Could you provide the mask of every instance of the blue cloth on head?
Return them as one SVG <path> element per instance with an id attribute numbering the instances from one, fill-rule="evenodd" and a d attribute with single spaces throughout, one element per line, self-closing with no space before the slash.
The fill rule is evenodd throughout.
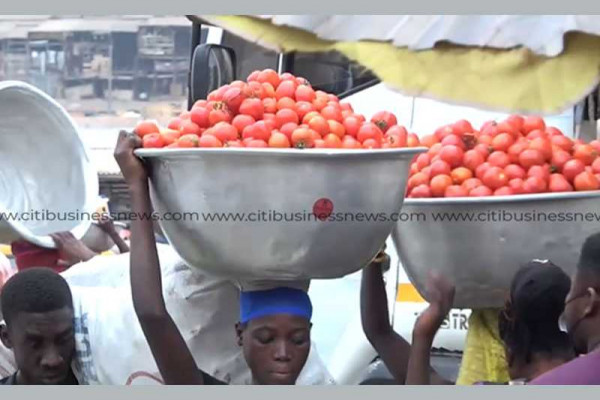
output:
<path id="1" fill-rule="evenodd" d="M 312 305 L 309 297 L 307 293 L 301 290 L 287 287 L 278 287 L 278 288 L 267 290 L 242 292 L 240 298 L 240 323 L 246 323 L 253 319 L 278 314 L 288 314 L 305 318 L 310 320 L 312 316 Z"/>

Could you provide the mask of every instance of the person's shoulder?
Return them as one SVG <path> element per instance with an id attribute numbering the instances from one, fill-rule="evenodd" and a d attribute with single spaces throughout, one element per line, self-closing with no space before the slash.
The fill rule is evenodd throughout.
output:
<path id="1" fill-rule="evenodd" d="M 202 374 L 204 385 L 226 385 L 228 384 L 224 382 L 219 380 L 208 374 L 202 371 L 199 372 Z"/>
<path id="2" fill-rule="evenodd" d="M 597 351 L 574 359 L 538 377 L 531 382 L 532 385 L 583 385 L 600 384 L 600 375 L 597 371 L 600 366 L 600 351 Z"/>

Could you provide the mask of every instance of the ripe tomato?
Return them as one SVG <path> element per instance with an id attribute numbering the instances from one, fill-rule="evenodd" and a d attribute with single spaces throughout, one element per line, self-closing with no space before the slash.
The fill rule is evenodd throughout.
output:
<path id="1" fill-rule="evenodd" d="M 394 114 L 390 112 L 386 111 L 382 111 L 375 113 L 370 121 L 376 125 L 385 133 L 392 126 L 397 125 L 397 120 Z"/>
<path id="2" fill-rule="evenodd" d="M 327 106 L 328 100 L 326 97 L 320 97 L 318 95 L 312 103 L 315 108 L 320 112 L 321 110 Z"/>
<path id="3" fill-rule="evenodd" d="M 357 133 L 357 140 L 363 143 L 368 139 L 373 139 L 380 143 L 383 138 L 383 132 L 373 123 L 368 122 L 362 124 Z"/>
<path id="4" fill-rule="evenodd" d="M 511 180 L 517 178 L 524 179 L 527 175 L 526 171 L 521 167 L 518 165 L 514 164 L 510 164 L 504 168 L 504 172 L 505 172 L 509 180 Z"/>
<path id="5" fill-rule="evenodd" d="M 552 145 L 550 140 L 541 138 L 536 138 L 531 141 L 528 148 L 537 150 L 541 152 L 545 160 L 550 160 L 552 156 Z"/>
<path id="6" fill-rule="evenodd" d="M 333 120 L 341 123 L 343 120 L 342 114 L 340 109 L 332 106 L 326 106 L 321 110 L 321 114 L 325 119 L 329 120 Z"/>
<path id="7" fill-rule="evenodd" d="M 444 161 L 440 160 L 436 160 L 430 164 L 430 177 L 433 177 L 439 175 L 450 175 L 452 170 L 449 164 Z M 428 165 L 426 165 L 419 169 L 421 170 L 427 166 Z"/>
<path id="8" fill-rule="evenodd" d="M 496 151 L 489 155 L 489 156 L 487 161 L 491 164 L 490 165 L 498 167 L 503 168 L 510 164 L 510 159 L 508 155 L 504 152 L 502 151 Z"/>
<path id="9" fill-rule="evenodd" d="M 235 114 L 237 114 L 242 103 L 246 98 L 246 97 L 240 88 L 231 87 L 224 93 L 223 100 L 229 110 Z"/>
<path id="10" fill-rule="evenodd" d="M 521 130 L 526 135 L 535 130 L 538 130 L 545 131 L 546 127 L 544 120 L 540 117 L 536 116 L 528 116 L 524 118 L 523 126 Z"/>
<path id="11" fill-rule="evenodd" d="M 458 121 L 452 125 L 452 129 L 454 133 L 460 136 L 461 136 L 466 133 L 470 133 L 474 131 L 473 127 L 472 126 L 469 121 L 465 120 L 460 120 Z"/>
<path id="12" fill-rule="evenodd" d="M 159 133 L 148 133 L 143 136 L 142 141 L 142 147 L 145 148 L 162 148 L 165 146 L 165 142 L 162 135 Z"/>
<path id="13" fill-rule="evenodd" d="M 443 140 L 446 136 L 455 134 L 452 127 L 453 126 L 447 125 L 437 129 L 434 133 L 434 134 L 438 139 L 439 141 Z"/>
<path id="14" fill-rule="evenodd" d="M 329 125 L 326 119 L 323 117 L 319 115 L 319 116 L 312 117 L 308 123 L 308 126 L 322 136 L 327 134 L 328 132 L 329 134 Z"/>
<path id="15" fill-rule="evenodd" d="M 403 126 L 395 125 L 390 127 L 387 131 L 385 135 L 390 138 L 394 139 L 396 146 L 394 147 L 406 147 L 408 134 L 407 130 Z"/>
<path id="16" fill-rule="evenodd" d="M 202 128 L 207 128 L 210 126 L 209 117 L 210 112 L 207 108 L 201 107 L 196 107 L 191 110 L 190 117 L 191 121 L 197 125 Z M 181 129 L 181 123 L 180 126 Z"/>
<path id="17" fill-rule="evenodd" d="M 253 81 L 257 81 L 258 79 L 258 77 L 261 71 L 260 70 L 256 70 L 252 72 L 251 72 L 247 78 L 246 80 L 249 82 Z"/>
<path id="18" fill-rule="evenodd" d="M 411 191 L 409 195 L 409 197 L 414 198 L 428 198 L 432 196 L 431 190 L 427 184 L 422 184 L 415 187 Z"/>
<path id="19" fill-rule="evenodd" d="M 508 196 L 513 195 L 515 194 L 513 189 L 509 186 L 503 186 L 503 187 L 496 189 L 493 194 L 495 196 Z"/>
<path id="20" fill-rule="evenodd" d="M 423 146 L 430 148 L 434 145 L 438 143 L 439 143 L 439 141 L 437 137 L 435 135 L 431 134 L 432 135 L 427 135 L 421 138 L 421 142 Z"/>
<path id="21" fill-rule="evenodd" d="M 593 172 L 596 173 L 600 173 L 600 158 L 598 158 L 592 163 L 591 167 Z"/>
<path id="22" fill-rule="evenodd" d="M 412 148 L 421 146 L 420 145 L 420 141 L 418 137 L 415 133 L 410 133 L 407 137 L 407 147 Z"/>
<path id="23" fill-rule="evenodd" d="M 193 110 L 193 108 L 202 107 L 207 107 L 205 106 L 209 103 L 207 102 L 209 101 L 201 99 L 203 100 L 197 100 L 192 107 Z"/>
<path id="24" fill-rule="evenodd" d="M 505 121 L 496 125 L 496 136 L 500 134 L 504 133 L 508 134 L 515 140 L 521 136 L 520 131 L 507 121 Z"/>
<path id="25" fill-rule="evenodd" d="M 473 189 L 469 192 L 469 196 L 474 197 L 484 197 L 491 196 L 493 195 L 493 191 L 489 188 L 486 186 L 482 185 Z"/>
<path id="26" fill-rule="evenodd" d="M 289 80 L 283 80 L 277 87 L 275 92 L 275 96 L 278 100 L 285 97 L 294 99 L 296 90 L 298 85 L 295 81 Z"/>
<path id="27" fill-rule="evenodd" d="M 437 143 L 431 147 L 427 153 L 428 154 L 430 155 L 430 159 L 431 158 L 438 156 L 443 146 L 442 147 L 441 143 Z"/>
<path id="28" fill-rule="evenodd" d="M 157 124 L 151 121 L 140 121 L 136 126 L 135 131 L 138 136 L 142 138 L 147 135 L 150 134 L 157 134 L 161 131 L 160 130 Z"/>
<path id="29" fill-rule="evenodd" d="M 180 127 L 182 121 L 181 118 L 176 117 L 176 118 L 171 119 L 167 125 L 168 129 L 175 130 L 179 131 Z"/>
<path id="30" fill-rule="evenodd" d="M 167 130 L 160 133 L 165 146 L 167 146 L 177 142 L 177 141 L 181 135 L 181 133 L 177 130 Z"/>
<path id="31" fill-rule="evenodd" d="M 219 122 L 229 122 L 232 120 L 232 116 L 226 109 L 222 108 L 220 109 L 213 109 L 209 114 L 209 126 L 213 126 Z M 259 101 L 260 104 L 260 100 L 256 100 Z"/>
<path id="32" fill-rule="evenodd" d="M 523 127 L 525 119 L 522 117 L 518 115 L 510 115 L 506 120 L 506 122 L 513 126 L 517 131 L 521 131 Z"/>
<path id="33" fill-rule="evenodd" d="M 568 181 L 573 182 L 576 176 L 585 171 L 585 164 L 581 160 L 575 159 L 571 159 L 564 164 L 562 169 L 562 173 Z"/>
<path id="34" fill-rule="evenodd" d="M 298 128 L 292 134 L 291 142 L 294 147 L 299 148 L 310 148 L 314 147 L 314 143 L 315 139 L 310 129 Z"/>
<path id="35" fill-rule="evenodd" d="M 576 191 L 585 191 L 600 190 L 600 183 L 594 174 L 589 172 L 582 172 L 575 177 L 574 182 L 574 187 Z"/>
<path id="36" fill-rule="evenodd" d="M 225 92 L 229 89 L 229 85 L 225 85 L 213 91 L 207 96 L 207 100 L 210 101 L 215 101 L 219 102 L 223 100 L 223 96 Z"/>
<path id="37" fill-rule="evenodd" d="M 468 191 L 469 191 L 479 186 L 483 185 L 483 183 L 477 178 L 469 178 L 462 183 L 462 186 Z"/>
<path id="38" fill-rule="evenodd" d="M 311 112 L 316 111 L 315 107 L 311 104 L 313 103 L 302 101 L 300 101 L 296 103 L 296 107 L 295 108 L 299 118 L 302 119 Z M 317 115 L 319 114 L 314 114 Z"/>
<path id="39" fill-rule="evenodd" d="M 561 174 L 553 174 L 550 176 L 548 188 L 550 192 L 569 192 L 573 191 L 573 187 L 565 177 Z"/>
<path id="40" fill-rule="evenodd" d="M 287 148 L 291 147 L 290 141 L 286 135 L 280 132 L 276 131 L 272 133 L 270 139 L 269 137 L 268 143 L 269 147 L 276 148 Z"/>
<path id="41" fill-rule="evenodd" d="M 279 128 L 288 123 L 293 123 L 298 124 L 299 120 L 298 116 L 295 111 L 294 111 L 290 109 L 282 109 L 277 112 L 275 117 L 276 127 Z"/>
<path id="42" fill-rule="evenodd" d="M 462 149 L 454 145 L 448 145 L 442 147 L 439 154 L 441 159 L 447 162 L 453 168 L 457 167 L 461 165 L 464 154 Z"/>
<path id="43" fill-rule="evenodd" d="M 233 141 L 229 141 L 224 144 L 224 147 L 234 147 L 236 148 L 245 147 L 243 143 L 239 140 L 235 140 Z"/>
<path id="44" fill-rule="evenodd" d="M 343 139 L 342 144 L 342 148 L 347 149 L 357 149 L 362 148 L 362 146 L 353 136 L 346 135 Z"/>
<path id="45" fill-rule="evenodd" d="M 482 143 L 480 143 L 475 146 L 473 150 L 474 150 L 480 153 L 484 158 L 485 159 L 493 152 L 493 148 L 490 145 Z"/>
<path id="46" fill-rule="evenodd" d="M 346 134 L 351 136 L 356 137 L 357 134 L 362 124 L 358 117 L 354 116 L 350 116 L 346 118 L 345 118 L 343 122 L 343 125 L 345 129 L 346 133 Z"/>
<path id="47" fill-rule="evenodd" d="M 475 175 L 478 179 L 482 180 L 484 175 L 491 166 L 488 162 L 484 162 L 484 163 L 479 165 L 476 169 L 475 171 Z"/>
<path id="48" fill-rule="evenodd" d="M 369 139 L 365 139 L 362 143 L 363 148 L 368 149 L 375 149 L 383 147 L 382 146 L 382 142 L 380 141 L 375 140 L 377 139 L 367 138 Z"/>
<path id="49" fill-rule="evenodd" d="M 261 83 L 267 83 L 271 84 L 274 88 L 279 86 L 280 82 L 280 78 L 278 73 L 275 71 L 271 69 L 265 69 L 259 73 L 257 77 L 257 81 Z"/>
<path id="50" fill-rule="evenodd" d="M 491 189 L 497 189 L 503 186 L 507 185 L 509 180 L 507 176 L 504 172 L 502 168 L 492 166 L 483 174 L 483 178 L 481 179 L 484 185 L 485 185 Z"/>
<path id="51" fill-rule="evenodd" d="M 190 120 L 187 120 L 182 123 L 180 128 L 180 132 L 182 135 L 193 134 L 198 135 L 200 134 L 202 129 L 196 124 L 194 123 Z"/>
<path id="52" fill-rule="evenodd" d="M 212 128 L 213 134 L 219 141 L 223 143 L 234 140 L 238 139 L 238 132 L 236 128 L 232 125 L 228 123 L 224 122 L 219 122 Z"/>
<path id="53" fill-rule="evenodd" d="M 277 111 L 277 101 L 273 98 L 266 98 L 262 100 L 264 111 L 266 113 L 276 113 Z"/>
<path id="54" fill-rule="evenodd" d="M 282 126 L 279 131 L 284 134 L 290 139 L 293 132 L 295 130 L 299 127 L 298 124 L 291 122 L 292 123 L 287 123 Z"/>
<path id="55" fill-rule="evenodd" d="M 198 147 L 198 144 L 199 138 L 197 135 L 193 134 L 185 134 L 187 135 L 182 135 L 177 141 L 176 143 L 178 148 L 189 148 Z"/>
<path id="56" fill-rule="evenodd" d="M 272 130 L 265 121 L 258 121 L 253 124 L 248 126 L 243 130 L 242 135 L 242 139 L 252 138 L 258 140 L 262 140 L 266 142 L 268 141 L 271 134 Z"/>
<path id="57" fill-rule="evenodd" d="M 299 101 L 311 103 L 315 100 L 316 96 L 314 89 L 307 85 L 299 85 L 296 89 L 295 93 L 295 97 L 296 101 L 301 102 Z"/>
<path id="58" fill-rule="evenodd" d="M 515 140 L 514 139 L 512 135 L 508 133 L 501 133 L 496 136 L 493 139 L 491 144 L 494 149 L 494 150 L 499 151 L 506 152 L 513 145 Z"/>
<path id="59" fill-rule="evenodd" d="M 451 185 L 446 188 L 444 195 L 444 197 L 468 197 L 469 191 L 463 187 L 459 185 Z"/>
<path id="60" fill-rule="evenodd" d="M 314 142 L 314 148 L 327 148 L 327 146 L 324 140 L 322 139 L 315 139 Z"/>
<path id="61" fill-rule="evenodd" d="M 246 147 L 251 148 L 266 148 L 268 147 L 268 143 L 266 141 L 257 139 L 252 139 L 247 142 Z"/>
<path id="62" fill-rule="evenodd" d="M 248 115 L 245 115 L 241 114 L 234 117 L 231 124 L 235 127 L 239 135 L 240 134 L 241 134 L 246 127 L 256 122 L 254 118 Z"/>
<path id="63" fill-rule="evenodd" d="M 422 184 L 429 184 L 430 179 L 428 175 L 423 172 L 419 172 L 409 178 L 407 185 L 410 189 L 411 188 L 418 186 Z"/>
<path id="64" fill-rule="evenodd" d="M 452 178 L 454 183 L 458 185 L 462 184 L 465 181 L 473 177 L 473 174 L 471 170 L 465 167 L 460 167 L 453 169 L 450 174 Z"/>
<path id="65" fill-rule="evenodd" d="M 550 168 L 548 164 L 542 165 L 544 166 L 537 165 L 530 167 L 528 171 L 527 172 L 527 176 L 529 177 L 536 176 L 546 181 L 549 179 L 551 172 L 550 173 Z"/>
<path id="66" fill-rule="evenodd" d="M 339 136 L 336 135 L 332 133 L 326 135 L 323 139 L 325 143 L 325 147 L 328 148 L 341 148 L 342 146 L 342 141 Z"/>
<path id="67" fill-rule="evenodd" d="M 486 136 L 493 137 L 500 133 L 497 128 L 497 122 L 493 121 L 487 121 L 487 122 L 483 124 L 480 130 L 481 135 Z"/>
<path id="68" fill-rule="evenodd" d="M 519 178 L 515 178 L 510 180 L 508 186 L 513 190 L 514 194 L 524 194 L 525 192 L 524 187 L 524 183 L 523 179 Z"/>
<path id="69" fill-rule="evenodd" d="M 434 197 L 443 197 L 447 188 L 452 185 L 452 178 L 448 175 L 437 175 L 432 178 L 430 182 L 430 186 L 431 192 Z"/>
<path id="70" fill-rule="evenodd" d="M 571 158 L 570 154 L 566 151 L 562 150 L 558 150 L 553 152 L 551 160 L 551 164 L 552 168 L 556 171 L 562 171 L 563 168 L 566 162 L 570 160 Z"/>
<path id="71" fill-rule="evenodd" d="M 547 182 L 544 180 L 537 176 L 533 176 L 526 179 L 524 183 L 524 187 L 523 188 L 525 193 L 541 193 L 547 191 Z"/>
<path id="72" fill-rule="evenodd" d="M 198 141 L 198 147 L 210 148 L 215 147 L 223 147 L 222 143 L 218 138 L 214 136 L 209 134 L 204 134 Z"/>
<path id="73" fill-rule="evenodd" d="M 443 138 L 441 142 L 442 146 L 453 145 L 458 147 L 464 151 L 465 149 L 466 151 L 466 146 L 462 139 L 458 136 L 453 134 L 454 135 L 449 135 Z"/>
<path id="74" fill-rule="evenodd" d="M 292 74 L 288 72 L 286 72 L 282 74 L 281 73 L 280 78 L 281 82 L 286 81 L 296 81 L 296 77 Z"/>
<path id="75" fill-rule="evenodd" d="M 262 99 L 271 98 L 275 99 L 275 90 L 273 86 L 269 83 L 264 83 L 262 84 L 263 90 L 263 96 L 261 96 Z"/>
<path id="76" fill-rule="evenodd" d="M 308 124 L 312 119 L 313 118 L 318 117 L 322 117 L 319 112 L 315 111 L 310 111 L 312 112 L 307 113 L 302 120 L 302 123 L 308 125 Z"/>
<path id="77" fill-rule="evenodd" d="M 591 145 L 587 144 L 581 144 L 573 146 L 573 158 L 581 160 L 585 165 L 591 165 L 596 158 L 598 154 Z"/>
<path id="78" fill-rule="evenodd" d="M 294 111 L 295 113 L 296 109 L 296 105 L 295 101 L 291 98 L 284 97 L 284 98 L 279 99 L 277 102 L 277 108 L 278 110 L 289 109 Z"/>
<path id="79" fill-rule="evenodd" d="M 527 149 L 528 149 L 529 146 L 527 142 L 517 142 L 510 146 L 508 150 L 508 155 L 511 162 L 512 163 L 518 163 L 520 154 Z"/>
<path id="80" fill-rule="evenodd" d="M 598 140 L 594 140 L 589 143 L 594 149 L 595 150 L 600 154 L 600 141 Z"/>
<path id="81" fill-rule="evenodd" d="M 519 162 L 523 168 L 528 169 L 532 166 L 537 165 L 543 165 L 545 161 L 545 157 L 539 150 L 535 149 L 526 149 L 520 153 L 519 158 Z"/>
<path id="82" fill-rule="evenodd" d="M 252 117 L 257 121 L 263 118 L 264 112 L 265 112 L 265 108 L 261 100 L 253 98 L 249 98 L 244 100 L 241 105 L 239 109 L 240 114 L 248 115 Z"/>

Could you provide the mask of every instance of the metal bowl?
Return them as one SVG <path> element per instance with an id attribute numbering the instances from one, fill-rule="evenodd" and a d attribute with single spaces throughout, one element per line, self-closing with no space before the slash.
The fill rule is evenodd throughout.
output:
<path id="1" fill-rule="evenodd" d="M 598 207 L 600 203 L 600 192 L 578 192 L 478 198 L 428 199 L 407 199 L 404 203 L 400 220 L 395 226 L 392 235 L 398 255 L 409 278 L 423 296 L 427 298 L 425 285 L 429 271 L 436 271 L 452 279 L 456 285 L 455 308 L 476 308 L 501 307 L 506 299 L 511 281 L 520 266 L 534 259 L 550 260 L 570 274 L 574 272 L 582 244 L 589 235 L 600 231 Z"/>
<path id="2" fill-rule="evenodd" d="M 92 219 L 81 213 L 94 213 L 98 191 L 98 177 L 72 119 L 58 103 L 38 89 L 22 82 L 6 81 L 0 83 L 0 136 L 2 140 L 0 147 L 0 213 L 9 216 L 0 221 L 0 243 L 9 243 L 20 238 L 44 247 L 54 247 L 54 243 L 48 234 L 61 231 L 71 231 L 75 237 L 81 238 L 89 228 Z"/>
<path id="3" fill-rule="evenodd" d="M 323 279 L 340 277 L 358 270 L 375 255 L 393 228 L 394 222 L 388 216 L 399 211 L 402 206 L 410 161 L 425 149 L 345 150 L 231 149 L 140 149 L 135 152 L 149 164 L 152 200 L 162 229 L 170 243 L 187 263 L 211 273 L 242 281 Z M 328 199 L 318 204 L 333 205 L 333 213 L 323 222 L 313 215 L 314 204 L 321 199 Z M 380 213 L 386 218 L 366 222 L 367 216 Z"/>

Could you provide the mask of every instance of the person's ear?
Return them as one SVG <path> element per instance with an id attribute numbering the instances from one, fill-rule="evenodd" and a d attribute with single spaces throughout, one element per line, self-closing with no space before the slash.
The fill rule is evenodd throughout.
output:
<path id="1" fill-rule="evenodd" d="M 6 348 L 11 349 L 12 349 L 13 345 L 11 340 L 10 337 L 7 326 L 5 324 L 1 324 L 0 327 L 0 339 L 2 343 Z"/>
<path id="2" fill-rule="evenodd" d="M 237 323 L 236 323 L 235 327 L 237 339 L 237 343 L 239 347 L 242 347 L 243 345 L 243 339 L 244 325 L 239 322 Z"/>
<path id="3" fill-rule="evenodd" d="M 589 298 L 584 309 L 584 317 L 589 317 L 587 316 L 595 315 L 598 311 L 600 307 L 600 297 L 596 289 L 592 288 L 587 288 Z"/>

